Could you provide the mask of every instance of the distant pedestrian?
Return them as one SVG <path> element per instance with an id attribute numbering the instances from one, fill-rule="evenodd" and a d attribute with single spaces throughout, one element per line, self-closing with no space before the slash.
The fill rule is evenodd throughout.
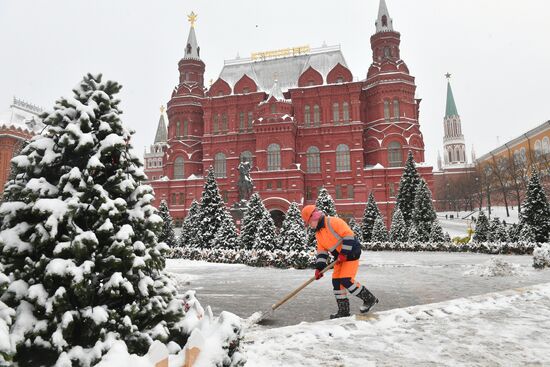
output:
<path id="1" fill-rule="evenodd" d="M 318 281 L 322 276 L 321 272 L 327 265 L 330 252 L 337 261 L 334 267 L 332 278 L 333 290 L 338 307 L 337 313 L 329 315 L 331 319 L 336 318 L 350 316 L 350 308 L 347 292 L 359 297 L 364 303 L 360 308 L 361 313 L 366 313 L 379 301 L 368 289 L 354 280 L 358 270 L 361 247 L 354 233 L 342 218 L 327 216 L 313 205 L 306 205 L 302 210 L 302 218 L 305 224 L 314 230 L 317 242 L 317 255 L 315 277 Z"/>

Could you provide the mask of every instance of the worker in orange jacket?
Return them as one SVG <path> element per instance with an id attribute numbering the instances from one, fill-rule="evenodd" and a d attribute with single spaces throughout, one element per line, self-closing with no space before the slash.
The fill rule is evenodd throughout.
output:
<path id="1" fill-rule="evenodd" d="M 344 220 L 340 218 L 327 216 L 313 205 L 306 205 L 302 210 L 302 218 L 305 224 L 314 230 L 317 242 L 317 251 L 315 277 L 318 281 L 322 276 L 321 270 L 326 268 L 330 253 L 337 261 L 333 271 L 332 280 L 334 293 L 338 307 L 337 313 L 329 315 L 331 319 L 336 318 L 350 316 L 350 308 L 347 292 L 359 297 L 364 303 L 360 308 L 361 313 L 367 313 L 378 300 L 367 288 L 354 281 L 359 265 L 359 260 L 361 253 L 361 247 L 353 232 Z"/>

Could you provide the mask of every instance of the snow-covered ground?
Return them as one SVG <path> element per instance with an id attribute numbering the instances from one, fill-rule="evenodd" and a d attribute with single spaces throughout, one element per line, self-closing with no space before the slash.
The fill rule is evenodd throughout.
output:
<path id="1" fill-rule="evenodd" d="M 245 338 L 248 365 L 265 367 L 276 366 L 418 366 L 520 366 L 531 365 L 535 366 L 550 365 L 550 354 L 547 349 L 550 342 L 550 283 L 540 285 L 436 303 L 374 313 L 368 321 L 357 321 L 354 317 L 311 323 L 307 323 L 275 329 L 250 331 Z"/>
<path id="2" fill-rule="evenodd" d="M 477 208 L 474 214 L 470 211 L 447 211 L 437 212 L 437 216 L 441 224 L 444 231 L 449 233 L 452 238 L 458 236 L 463 237 L 467 235 L 468 228 L 474 228 L 472 221 L 472 217 L 477 217 Z M 494 207 L 491 207 L 491 213 L 490 218 L 498 217 L 501 221 L 505 220 L 507 224 L 518 223 L 518 215 L 517 206 L 509 207 L 509 216 L 507 216 L 505 207 L 498 206 Z M 486 207 L 482 208 L 486 215 L 490 215 Z"/>
<path id="3" fill-rule="evenodd" d="M 385 252 L 365 252 L 361 259 L 357 280 L 369 288 L 381 300 L 374 310 L 381 311 L 442 301 L 550 282 L 550 269 L 536 270 L 532 268 L 533 256 L 495 255 L 468 253 L 419 252 Z M 197 297 L 202 304 L 212 306 L 215 315 L 225 310 L 246 318 L 255 312 L 265 310 L 312 276 L 313 270 L 258 268 L 235 264 L 220 264 L 183 260 L 167 260 L 167 270 L 189 281 L 189 285 L 181 284 L 180 293 L 192 288 L 197 291 Z M 311 322 L 325 320 L 336 308 L 329 274 L 320 280 L 312 283 L 290 301 L 278 309 L 265 325 L 275 327 L 297 324 L 303 321 Z M 357 310 L 361 302 L 355 297 L 351 297 L 352 310 Z M 493 259 L 499 259 L 510 266 L 495 267 Z"/>

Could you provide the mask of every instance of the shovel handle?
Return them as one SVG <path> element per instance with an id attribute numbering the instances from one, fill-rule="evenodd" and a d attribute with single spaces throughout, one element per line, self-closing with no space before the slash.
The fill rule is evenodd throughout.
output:
<path id="1" fill-rule="evenodd" d="M 284 297 L 284 298 L 275 304 L 271 306 L 271 310 L 275 310 L 292 298 L 303 289 L 308 285 L 315 280 L 315 276 L 313 276 L 297 288 Z M 320 274 L 323 274 L 329 270 L 333 268 L 337 261 L 334 261 L 328 265 L 322 270 L 321 270 Z"/>

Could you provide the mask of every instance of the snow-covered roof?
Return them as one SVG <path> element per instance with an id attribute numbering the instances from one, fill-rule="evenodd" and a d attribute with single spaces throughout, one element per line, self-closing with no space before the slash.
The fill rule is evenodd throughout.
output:
<path id="1" fill-rule="evenodd" d="M 44 111 L 39 107 L 21 100 L 14 97 L 13 102 L 8 110 L 0 114 L 0 128 L 7 128 L 18 129 L 32 133 L 38 133 L 43 129 L 44 125 L 38 116 Z"/>
<path id="2" fill-rule="evenodd" d="M 310 49 L 309 53 L 285 57 L 262 60 L 254 60 L 251 58 L 243 58 L 231 60 L 226 60 L 219 77 L 229 84 L 229 86 L 233 89 L 236 83 L 245 75 L 251 78 L 258 85 L 258 90 L 269 93 L 274 85 L 274 80 L 277 79 L 279 88 L 284 91 L 298 86 L 298 80 L 301 74 L 310 67 L 310 66 L 321 74 L 326 83 L 326 77 L 331 70 L 339 63 L 346 68 L 347 66 L 339 45 L 335 46 L 328 46 Z"/>

